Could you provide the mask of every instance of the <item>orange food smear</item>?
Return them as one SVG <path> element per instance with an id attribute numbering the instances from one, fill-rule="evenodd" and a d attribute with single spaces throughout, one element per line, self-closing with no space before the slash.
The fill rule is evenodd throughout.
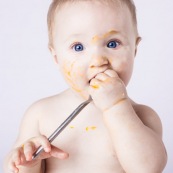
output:
<path id="1" fill-rule="evenodd" d="M 91 129 L 94 130 L 97 128 L 94 126 L 92 126 Z"/>
<path id="2" fill-rule="evenodd" d="M 95 126 L 89 126 L 91 127 L 86 127 L 86 131 L 92 130 L 96 130 L 97 127 Z"/>
<path id="3" fill-rule="evenodd" d="M 105 38 L 111 35 L 118 33 L 117 31 L 113 30 L 110 31 L 106 33 L 101 36 L 97 36 L 97 35 L 93 37 L 91 42 L 94 44 L 95 43 L 100 40 Z"/>
<path id="4" fill-rule="evenodd" d="M 93 85 L 91 86 L 95 89 L 98 89 L 100 87 L 97 85 Z"/>
<path id="5" fill-rule="evenodd" d="M 70 70 L 68 73 L 67 71 L 68 76 L 71 76 Z"/>

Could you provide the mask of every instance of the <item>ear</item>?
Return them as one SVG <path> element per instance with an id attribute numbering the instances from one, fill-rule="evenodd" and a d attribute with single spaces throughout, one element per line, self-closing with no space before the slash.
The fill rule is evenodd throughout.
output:
<path id="1" fill-rule="evenodd" d="M 137 49 L 139 42 L 143 39 L 141 37 L 137 37 L 136 40 L 136 44 L 135 53 L 135 57 L 137 53 Z"/>
<path id="2" fill-rule="evenodd" d="M 51 46 L 48 47 L 53 57 L 56 64 L 58 64 L 58 59 L 55 51 L 53 47 Z"/>

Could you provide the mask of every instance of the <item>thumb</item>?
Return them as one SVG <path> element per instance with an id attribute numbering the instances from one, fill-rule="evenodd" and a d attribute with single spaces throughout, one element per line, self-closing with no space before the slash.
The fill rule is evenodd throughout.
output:
<path id="1" fill-rule="evenodd" d="M 67 159 L 69 156 L 70 155 L 66 152 L 52 145 L 51 148 L 51 150 L 49 154 L 53 157 L 60 159 Z"/>

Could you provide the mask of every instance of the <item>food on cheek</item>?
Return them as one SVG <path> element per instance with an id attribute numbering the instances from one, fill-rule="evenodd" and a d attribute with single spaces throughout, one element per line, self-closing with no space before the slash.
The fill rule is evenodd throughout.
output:
<path id="1" fill-rule="evenodd" d="M 77 61 L 78 60 L 68 61 L 69 60 L 65 61 L 64 62 L 61 67 L 62 67 L 61 70 L 65 79 L 69 85 L 71 89 L 80 94 L 83 98 L 87 99 L 88 97 L 88 92 L 84 89 L 84 85 L 85 71 Z"/>
<path id="2" fill-rule="evenodd" d="M 83 74 L 80 70 L 81 69 L 76 70 L 76 68 L 74 73 L 73 66 L 74 63 L 73 62 L 71 66 L 65 65 L 70 63 L 66 62 L 63 67 L 62 69 L 64 77 L 67 82 L 72 90 L 78 93 L 85 99 L 89 98 L 88 97 L 88 93 L 85 90 L 80 87 L 81 86 L 80 82 L 82 81 L 78 78 L 83 78 L 84 75 Z"/>
<path id="3" fill-rule="evenodd" d="M 81 92 L 81 89 L 78 88 L 75 83 L 75 79 L 73 77 L 73 72 L 72 74 L 74 63 L 75 62 L 71 63 L 70 67 L 66 65 L 70 63 L 66 62 L 65 64 L 64 62 L 63 69 L 63 73 L 65 78 L 67 82 L 71 87 L 71 88 L 77 92 Z"/>

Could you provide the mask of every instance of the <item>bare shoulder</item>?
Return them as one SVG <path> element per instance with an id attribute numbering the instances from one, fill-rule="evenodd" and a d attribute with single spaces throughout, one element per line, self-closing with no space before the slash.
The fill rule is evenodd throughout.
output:
<path id="1" fill-rule="evenodd" d="M 34 119 L 38 119 L 43 118 L 43 117 L 45 114 L 45 112 L 57 109 L 58 108 L 63 106 L 62 102 L 63 104 L 65 101 L 66 96 L 65 96 L 67 92 L 65 91 L 59 94 L 44 98 L 41 99 L 35 102 L 28 108 L 26 112 L 26 116 L 36 118 Z"/>
<path id="2" fill-rule="evenodd" d="M 58 105 L 61 106 L 59 103 L 62 98 L 61 94 L 57 94 L 59 95 L 56 95 L 41 99 L 33 103 L 26 111 L 22 119 L 20 124 L 18 136 L 16 142 L 17 147 L 19 145 L 28 139 L 34 136 L 38 136 L 41 134 L 40 127 L 41 122 L 45 120 L 47 118 L 45 117 L 51 116 L 53 111 L 55 111 L 55 109 L 58 109 Z"/>
<path id="3" fill-rule="evenodd" d="M 132 104 L 135 111 L 138 116 L 144 124 L 145 125 L 154 131 L 161 137 L 162 137 L 162 124 L 160 119 L 157 113 L 150 107 L 145 105 L 139 104 L 133 102 Z"/>
<path id="4" fill-rule="evenodd" d="M 54 103 L 56 103 L 58 100 L 58 95 L 54 95 L 54 96 L 47 97 L 39 100 L 33 103 L 26 111 L 24 117 L 24 119 L 33 118 L 33 119 L 38 120 L 44 115 L 44 111 L 51 108 L 52 107 L 53 109 Z"/>

